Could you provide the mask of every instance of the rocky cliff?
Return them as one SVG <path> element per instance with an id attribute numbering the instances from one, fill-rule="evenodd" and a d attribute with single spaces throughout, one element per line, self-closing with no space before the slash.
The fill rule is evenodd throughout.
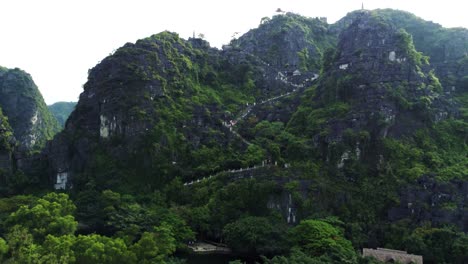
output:
<path id="1" fill-rule="evenodd" d="M 228 124 L 247 103 L 253 104 L 256 100 L 277 94 L 292 87 L 275 78 L 278 72 L 264 66 L 263 61 L 241 51 L 229 50 L 220 51 L 212 48 L 201 39 L 182 40 L 176 34 L 164 32 L 133 44 L 128 43 L 91 70 L 83 93 L 63 132 L 49 145 L 45 152 L 55 173 L 51 179 L 54 183 L 56 175 L 87 174 L 97 161 L 100 168 L 108 166 L 99 181 L 108 184 L 111 178 L 135 183 L 140 180 L 157 185 L 176 175 L 187 177 L 257 162 L 262 158 L 258 151 L 251 147 L 234 133 Z"/>
<path id="2" fill-rule="evenodd" d="M 373 11 L 361 10 L 352 13 L 334 25 L 328 25 L 324 19 L 307 18 L 289 13 L 262 19 L 261 25 L 218 50 L 201 39 L 182 40 L 176 33 L 164 32 L 125 45 L 91 69 L 79 101 L 62 131 L 51 140 L 39 155 L 16 162 L 28 174 L 17 181 L 11 193 L 26 192 L 28 186 L 66 189 L 77 204 L 77 220 L 90 232 L 134 238 L 155 227 L 154 221 L 167 221 L 182 227 L 184 221 L 203 238 L 224 241 L 232 226 L 251 227 L 252 237 L 241 229 L 238 240 L 261 236 L 271 254 L 285 254 L 281 246 L 271 250 L 271 241 L 282 241 L 288 229 L 305 219 L 318 219 L 336 227 L 336 231 L 350 240 L 355 248 L 386 246 L 424 255 L 430 262 L 463 263 L 467 226 L 467 130 L 468 79 L 465 72 L 464 29 L 449 30 L 398 11 L 380 10 Z M 0 167 L 6 172 L 12 168 L 12 147 L 15 143 L 5 117 L 0 114 Z M 270 224 L 282 224 L 272 232 L 259 228 Z M 325 262 L 336 260 L 334 253 Z M 433 248 L 440 249 L 441 253 L 432 253 Z M 15 75 L 6 80 L 21 79 Z"/>
<path id="3" fill-rule="evenodd" d="M 263 20 L 259 28 L 250 31 L 220 51 L 212 48 L 201 39 L 182 40 L 177 35 L 166 32 L 126 45 L 104 60 L 91 71 L 80 100 L 65 129 L 49 146 L 45 152 L 50 160 L 54 174 L 51 181 L 55 182 L 57 173 L 88 174 L 93 166 L 106 168 L 101 179 L 104 183 L 109 178 L 129 179 L 143 175 L 157 182 L 157 173 L 169 178 L 176 174 L 185 177 L 251 164 L 263 158 L 272 158 L 283 163 L 301 153 L 303 157 L 314 155 L 316 147 L 322 159 L 342 169 L 347 160 L 362 155 L 369 158 L 368 162 L 377 170 L 384 154 L 382 139 L 388 138 L 398 140 L 458 114 L 457 105 L 446 95 L 428 58 L 417 50 L 410 34 L 378 12 L 358 11 L 332 27 L 319 19 L 304 18 L 294 14 L 286 14 Z M 279 138 L 271 134 L 266 142 L 261 135 L 266 133 L 266 123 L 281 122 L 277 129 L 289 132 Z M 240 121 L 240 137 L 236 133 L 231 121 Z M 319 68 L 322 72 L 315 88 L 307 89 L 318 76 Z M 353 137 L 349 146 L 331 149 Z M 278 150 L 270 149 L 271 143 L 277 145 Z M 288 141 L 274 142 L 285 136 Z M 366 153 L 366 149 L 380 151 Z"/>
<path id="4" fill-rule="evenodd" d="M 417 51 L 412 41 L 412 37 L 405 30 L 386 23 L 382 18 L 368 11 L 361 11 L 348 28 L 341 32 L 336 51 L 329 57 L 324 66 L 324 72 L 317 90 L 317 100 L 323 105 L 342 102 L 350 107 L 346 115 L 347 125 L 335 125 L 349 128 L 366 129 L 377 133 L 382 137 L 398 137 L 404 134 L 410 134 L 415 128 L 424 126 L 431 122 L 442 120 L 450 115 L 456 114 L 456 110 L 444 96 L 441 85 L 430 65 L 427 57 Z M 338 134 L 330 137 L 340 137 Z M 337 130 L 332 128 L 332 133 Z"/>
<path id="5" fill-rule="evenodd" d="M 378 9 L 371 12 L 386 22 L 397 28 L 402 28 L 412 35 L 415 47 L 420 52 L 429 57 L 429 60 L 447 93 L 457 91 L 457 87 L 461 89 L 461 80 L 468 75 L 468 63 L 467 59 L 468 53 L 468 30 L 464 28 L 445 28 L 438 24 L 431 21 L 426 21 L 408 12 L 389 9 Z M 333 25 L 331 30 L 335 32 L 339 32 L 352 23 L 359 15 L 360 11 L 356 11 L 350 13 L 345 17 Z"/>
<path id="6" fill-rule="evenodd" d="M 2 67 L 0 70 L 0 106 L 7 117 L 17 140 L 19 149 L 23 151 L 37 151 L 44 147 L 46 141 L 51 139 L 59 130 L 59 126 L 56 120 L 49 111 L 37 87 L 34 83 L 30 75 L 19 69 L 7 69 Z"/>
<path id="7" fill-rule="evenodd" d="M 318 72 L 321 67 L 321 61 L 324 51 L 335 44 L 335 34 L 329 31 L 329 26 L 324 20 L 317 18 L 308 18 L 292 13 L 287 13 L 283 15 L 277 15 L 272 18 L 263 18 L 259 27 L 251 30 L 237 39 L 231 40 L 231 46 L 242 50 L 258 57 L 270 65 L 280 70 L 292 72 L 296 70 L 303 71 L 313 71 Z"/>

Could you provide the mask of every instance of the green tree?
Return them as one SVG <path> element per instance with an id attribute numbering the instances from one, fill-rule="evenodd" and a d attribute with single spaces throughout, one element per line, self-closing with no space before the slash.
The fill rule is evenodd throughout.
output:
<path id="1" fill-rule="evenodd" d="M 198 207 L 196 206 L 192 207 L 186 206 L 181 206 L 173 208 L 177 213 L 179 215 L 184 219 L 191 228 L 193 230 L 199 234 L 197 235 L 202 235 L 207 233 L 210 228 L 209 219 L 210 221 L 210 212 L 207 206 L 202 206 Z"/>
<path id="2" fill-rule="evenodd" d="M 208 204 L 208 208 L 210 209 L 211 221 L 211 230 L 217 232 L 219 227 L 219 232 L 221 232 L 225 225 L 235 220 L 247 215 L 256 216 L 266 216 L 271 212 L 267 207 L 268 200 L 274 189 L 274 184 L 270 182 L 260 182 L 255 179 L 249 179 L 229 184 L 221 189 L 217 190 Z"/>
<path id="3" fill-rule="evenodd" d="M 299 264 L 297 263 L 304 264 L 320 264 L 333 263 L 333 261 L 329 258 L 325 256 L 319 257 L 312 257 L 304 253 L 296 248 L 292 250 L 291 254 L 288 256 L 276 256 L 271 259 L 266 259 L 268 258 L 263 257 L 263 260 L 265 264 Z"/>
<path id="4" fill-rule="evenodd" d="M 15 225 L 9 229 L 9 233 L 6 234 L 6 240 L 9 247 L 9 251 L 11 256 L 10 260 L 14 263 L 37 263 L 40 258 L 40 246 L 34 243 L 33 236 L 29 233 L 28 229 L 23 227 L 19 225 Z"/>
<path id="5" fill-rule="evenodd" d="M 434 262 L 435 263 L 465 263 L 468 257 L 466 253 L 468 249 L 467 243 L 468 239 L 468 236 L 462 232 L 458 232 L 453 228 L 449 227 L 437 228 L 432 227 L 429 225 L 425 225 L 414 230 L 409 237 L 406 238 L 404 243 L 409 252 L 423 255 L 425 260 Z"/>
<path id="6" fill-rule="evenodd" d="M 63 235 L 72 234 L 76 231 L 77 223 L 72 214 L 76 208 L 72 201 L 69 199 L 67 194 L 48 193 L 30 206 L 25 205 L 20 207 L 17 211 L 12 213 L 6 220 L 6 226 L 11 227 L 15 225 L 20 225 L 28 229 L 35 239 L 39 240 L 43 240 L 47 234 L 58 236 Z"/>
<path id="7" fill-rule="evenodd" d="M 185 246 L 187 241 L 194 240 L 195 238 L 195 234 L 182 217 L 176 214 L 171 210 L 162 217 L 160 227 L 164 226 L 170 228 L 172 235 L 175 240 L 176 246 L 177 248 L 181 248 Z"/>
<path id="8" fill-rule="evenodd" d="M 159 226 L 154 228 L 155 238 L 156 243 L 159 245 L 160 250 L 161 254 L 165 255 L 169 255 L 175 252 L 176 248 L 176 240 L 174 237 L 174 233 L 171 225 L 170 225 L 165 222 L 164 222 Z"/>
<path id="9" fill-rule="evenodd" d="M 286 236 L 287 227 L 286 224 L 278 221 L 271 220 L 265 217 L 260 217 L 249 216 L 240 219 L 232 223 L 226 225 L 223 230 L 226 242 L 233 250 L 241 253 L 256 254 L 271 255 L 277 253 L 281 253 L 287 250 L 288 246 Z"/>
<path id="10" fill-rule="evenodd" d="M 3 238 L 0 238 L 0 263 L 3 260 L 4 256 L 8 253 L 9 249 L 9 248 L 6 242 Z"/>
<path id="11" fill-rule="evenodd" d="M 131 249 L 140 261 L 140 263 L 151 263 L 160 262 L 164 259 L 165 255 L 161 253 L 159 246 L 156 241 L 156 234 L 147 232 L 144 232 L 141 237 L 139 241 L 133 245 L 132 245 Z"/>
<path id="12" fill-rule="evenodd" d="M 144 232 L 141 237 L 139 241 L 132 246 L 131 249 L 137 257 L 140 263 L 162 263 L 164 259 L 176 251 L 176 240 L 172 231 L 172 227 L 164 222 L 159 226 L 154 228 L 154 232 Z"/>
<path id="13" fill-rule="evenodd" d="M 75 254 L 73 250 L 73 247 L 76 241 L 76 237 L 72 235 L 67 235 L 56 237 L 49 234 L 42 245 L 42 253 L 40 258 L 40 262 L 43 263 L 55 264 L 64 263 L 75 263 L 76 259 Z"/>
<path id="14" fill-rule="evenodd" d="M 93 263 L 111 264 L 112 263 L 136 263 L 137 259 L 134 253 L 128 249 L 123 239 L 117 238 L 111 238 L 94 234 L 85 236 L 80 234 L 77 238 L 73 248 L 76 258 L 76 263 L 82 264 Z"/>
<path id="15" fill-rule="evenodd" d="M 343 263 L 354 263 L 357 261 L 356 254 L 352 246 L 351 242 L 345 239 L 340 229 L 337 228 L 324 221 L 318 220 L 303 220 L 299 225 L 292 229 L 291 233 L 291 239 L 302 251 L 310 256 L 319 257 L 319 256 L 328 255 L 334 260 Z"/>

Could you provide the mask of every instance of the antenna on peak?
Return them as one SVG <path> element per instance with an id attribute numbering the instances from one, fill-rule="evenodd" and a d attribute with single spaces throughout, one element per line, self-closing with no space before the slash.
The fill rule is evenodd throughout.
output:
<path id="1" fill-rule="evenodd" d="M 364 10 L 364 5 L 362 1 L 362 4 L 361 9 Z"/>

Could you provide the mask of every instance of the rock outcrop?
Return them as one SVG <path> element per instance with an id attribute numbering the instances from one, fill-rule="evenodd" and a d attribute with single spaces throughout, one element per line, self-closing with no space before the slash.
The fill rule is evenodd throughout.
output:
<path id="1" fill-rule="evenodd" d="M 34 83 L 30 75 L 19 69 L 12 69 L 0 68 L 0 106 L 8 119 L 18 143 L 19 150 L 28 152 L 31 151 L 38 151 L 45 146 L 45 142 L 51 139 L 59 130 L 59 126 L 56 120 L 49 111 L 37 87 Z"/>
<path id="2" fill-rule="evenodd" d="M 237 48 L 254 55 L 260 58 L 271 66 L 282 71 L 288 71 L 292 73 L 297 70 L 304 71 L 312 71 L 319 72 L 321 65 L 321 58 L 326 49 L 333 46 L 335 42 L 335 35 L 328 30 L 329 26 L 326 22 L 318 18 L 308 18 L 292 13 L 287 13 L 284 15 L 278 15 L 271 18 L 263 18 L 261 25 L 257 28 L 251 30 L 237 39 L 231 41 L 231 46 Z"/>
<path id="3" fill-rule="evenodd" d="M 438 24 L 430 21 L 426 21 L 408 12 L 398 10 L 386 9 L 376 9 L 378 10 L 367 11 L 377 16 L 387 23 L 392 25 L 397 28 L 402 28 L 412 35 L 414 45 L 418 51 L 429 57 L 430 62 L 441 82 L 446 92 L 455 92 L 459 86 L 461 80 L 468 75 L 468 29 L 462 28 L 445 28 Z M 360 11 L 353 11 L 330 27 L 337 34 L 343 30 L 359 17 Z"/>
<path id="4" fill-rule="evenodd" d="M 349 106 L 349 110 L 340 121 L 336 120 L 329 123 L 331 131 L 327 140 L 331 142 L 340 139 L 345 128 L 357 130 L 367 130 L 375 137 L 393 137 L 397 138 L 413 132 L 418 128 L 426 126 L 429 122 L 436 122 L 456 113 L 456 108 L 444 98 L 441 85 L 423 54 L 417 51 L 413 45 L 411 36 L 403 30 L 386 23 L 379 17 L 368 11 L 360 11 L 349 27 L 341 32 L 336 51 L 326 63 L 323 76 L 317 89 L 317 99 L 323 105 L 341 102 Z"/>
<path id="5" fill-rule="evenodd" d="M 309 152 L 314 165 L 323 168 L 317 174 L 327 175 L 336 185 L 345 182 L 350 185 L 342 188 L 334 195 L 319 195 L 318 202 L 329 201 L 327 208 L 339 208 L 352 201 L 364 200 L 369 203 L 369 197 L 380 201 L 374 205 L 393 221 L 407 217 L 413 218 L 412 209 L 419 214 L 414 218 L 418 221 L 430 220 L 436 223 L 456 223 L 461 229 L 467 229 L 463 224 L 466 212 L 458 194 L 463 193 L 466 180 L 466 170 L 442 156 L 441 161 L 448 169 L 444 170 L 432 165 L 430 156 L 434 149 L 460 159 L 461 164 L 466 164 L 466 160 L 461 153 L 466 152 L 466 124 L 460 118 L 459 107 L 450 94 L 445 92 L 429 59 L 416 49 L 410 34 L 371 11 L 354 11 L 352 19 L 343 22 L 336 50 L 325 54 L 323 71 L 316 88 L 309 89 L 307 95 L 287 126 L 290 132 L 308 141 L 313 151 L 303 148 L 304 153 Z M 451 170 L 451 176 L 458 180 L 432 184 L 457 193 L 456 197 L 446 200 L 453 207 L 451 212 L 436 205 L 431 211 L 422 209 L 431 206 L 428 201 L 434 198 L 429 191 L 419 190 L 425 172 L 438 172 L 442 175 Z M 450 142 L 449 132 L 461 145 L 441 145 L 440 142 Z M 408 210 L 407 203 L 419 205 Z M 407 157 L 406 162 L 400 162 L 403 156 Z M 392 201 L 396 196 L 401 203 Z M 374 193 L 373 189 L 380 190 L 380 194 Z M 348 205 L 353 210 L 361 210 Z"/>
<path id="6" fill-rule="evenodd" d="M 436 225 L 441 224 L 451 223 L 458 226 L 466 232 L 468 229 L 468 213 L 466 206 L 468 199 L 466 195 L 468 192 L 468 181 L 454 180 L 450 182 L 438 182 L 430 175 L 425 175 L 419 179 L 415 185 L 407 186 L 400 191 L 400 203 L 398 207 L 394 207 L 389 210 L 388 216 L 391 221 L 397 221 L 403 219 L 411 219 L 419 223 L 430 222 Z"/>

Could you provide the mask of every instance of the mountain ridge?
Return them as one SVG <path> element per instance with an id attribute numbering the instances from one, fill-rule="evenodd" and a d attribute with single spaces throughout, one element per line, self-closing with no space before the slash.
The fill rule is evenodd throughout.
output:
<path id="1" fill-rule="evenodd" d="M 77 206 L 77 218 L 83 226 L 82 232 L 116 235 L 130 240 L 129 245 L 154 228 L 154 223 L 175 223 L 172 230 L 182 244 L 179 228 L 197 232 L 199 238 L 225 242 L 238 253 L 254 256 L 286 255 L 285 260 L 306 256 L 325 263 L 358 263 L 355 249 L 384 246 L 423 255 L 430 263 L 450 262 L 463 263 L 466 257 L 461 246 L 466 239 L 467 165 L 467 74 L 464 69 L 467 56 L 462 36 L 438 57 L 440 45 L 447 41 L 444 29 L 403 12 L 388 10 L 358 10 L 331 26 L 322 20 L 288 13 L 264 19 L 259 27 L 250 31 L 219 50 L 200 38 L 182 39 L 176 34 L 167 31 L 124 45 L 91 69 L 79 101 L 62 131 L 24 168 L 27 176 L 52 188 L 69 193 Z M 310 233 L 322 235 L 309 240 L 322 242 L 319 248 L 306 242 Z M 439 39 L 440 43 L 421 38 L 423 34 Z M 328 237 L 339 240 L 339 245 L 326 243 Z M 424 33 L 415 31 L 424 24 Z M 443 248 L 440 253 L 434 253 L 434 248 Z"/>

